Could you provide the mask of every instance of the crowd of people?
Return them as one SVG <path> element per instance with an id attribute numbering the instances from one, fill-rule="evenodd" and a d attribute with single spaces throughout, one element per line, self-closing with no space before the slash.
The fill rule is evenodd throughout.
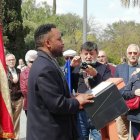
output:
<path id="1" fill-rule="evenodd" d="M 16 68 L 16 58 L 14 54 L 6 53 L 7 75 L 11 100 L 15 138 L 11 140 L 19 140 L 20 130 L 20 117 L 22 109 L 24 109 L 27 119 L 27 135 L 26 140 L 102 140 L 140 140 L 140 107 L 134 110 L 130 110 L 125 114 L 121 115 L 110 123 L 115 123 L 114 127 L 116 127 L 117 135 L 114 139 L 109 136 L 108 127 L 109 123 L 101 130 L 97 130 L 83 107 L 87 104 L 93 104 L 94 100 L 94 95 L 86 92 L 111 77 L 117 77 L 122 78 L 126 86 L 119 91 L 125 101 L 140 95 L 140 66 L 138 63 L 140 52 L 139 46 L 135 44 L 130 44 L 127 49 L 126 52 L 127 59 L 117 66 L 109 63 L 107 55 L 104 50 L 99 50 L 97 44 L 92 41 L 88 41 L 81 45 L 80 51 L 79 53 L 73 50 L 68 50 L 64 52 L 64 44 L 62 39 L 60 30 L 53 24 L 46 24 L 38 27 L 35 32 L 34 37 L 36 50 L 29 50 L 25 56 L 26 65 L 23 59 L 19 59 L 19 64 Z M 71 90 L 69 88 L 68 83 L 65 77 L 65 72 L 60 67 L 57 61 L 57 57 L 63 57 L 67 60 L 70 60 Z M 129 130 L 131 129 L 130 124 L 132 124 L 132 134 Z M 104 129 L 105 137 L 103 137 L 103 131 Z M 70 93 L 74 91 L 74 95 Z"/>

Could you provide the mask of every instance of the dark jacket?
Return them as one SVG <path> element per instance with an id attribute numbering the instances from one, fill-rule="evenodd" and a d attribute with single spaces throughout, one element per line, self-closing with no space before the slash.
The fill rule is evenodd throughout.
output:
<path id="1" fill-rule="evenodd" d="M 92 65 L 97 71 L 98 72 L 96 76 L 92 78 L 89 78 L 88 82 L 89 82 L 90 87 L 92 88 L 96 86 L 103 81 L 104 81 L 111 77 L 111 72 L 108 66 L 100 63 L 98 62 L 96 62 L 96 63 Z M 74 89 L 74 90 L 79 92 L 82 93 L 86 92 L 88 89 L 85 83 L 83 75 L 80 71 L 80 67 L 74 67 L 76 68 L 72 68 L 72 89 Z"/>
<path id="2" fill-rule="evenodd" d="M 129 69 L 129 65 L 126 63 L 118 65 L 117 66 L 115 72 L 114 78 L 115 77 L 123 78 L 123 79 L 125 83 L 126 86 L 129 80 L 129 72 L 130 74 Z M 140 67 L 139 65 L 137 65 L 133 67 L 135 69 L 139 67 Z M 120 91 L 121 95 L 122 93 L 124 88 L 123 87 Z"/>
<path id="3" fill-rule="evenodd" d="M 125 87 L 122 93 L 122 95 L 126 101 L 127 100 L 135 97 L 135 93 L 134 95 L 135 90 L 140 88 L 140 72 L 137 74 L 132 76 L 132 77 L 129 81 L 127 85 Z M 128 120 L 132 121 L 133 122 L 140 123 L 140 106 L 138 109 L 132 110 L 129 111 L 127 116 Z"/>
<path id="4" fill-rule="evenodd" d="M 8 77 L 8 81 L 10 93 L 10 96 L 12 101 L 16 101 L 20 99 L 22 97 L 22 93 L 20 89 L 20 72 L 22 72 L 18 69 L 16 69 L 17 75 L 19 79 L 17 83 L 14 83 L 13 80 L 12 74 L 9 70 L 9 68 L 7 74 Z"/>
<path id="5" fill-rule="evenodd" d="M 79 102 L 75 99 L 74 98 L 70 98 L 70 95 L 67 83 L 64 77 L 63 73 L 53 60 L 44 52 L 40 51 L 39 50 L 37 59 L 34 62 L 30 70 L 28 82 L 28 89 L 30 94 L 28 94 L 28 105 L 27 126 L 27 140 L 75 140 L 77 139 L 76 126 L 74 115 L 78 110 L 79 106 Z"/>

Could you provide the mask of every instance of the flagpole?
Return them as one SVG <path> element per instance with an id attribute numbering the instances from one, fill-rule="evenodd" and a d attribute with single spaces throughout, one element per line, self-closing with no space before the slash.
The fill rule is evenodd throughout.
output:
<path id="1" fill-rule="evenodd" d="M 87 0 L 84 0 L 83 5 L 83 42 L 84 44 L 87 40 Z"/>

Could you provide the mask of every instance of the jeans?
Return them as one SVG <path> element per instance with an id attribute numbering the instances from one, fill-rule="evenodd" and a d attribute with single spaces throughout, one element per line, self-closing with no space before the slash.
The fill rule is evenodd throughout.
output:
<path id="1" fill-rule="evenodd" d="M 133 134 L 134 138 L 136 139 L 140 133 L 140 123 L 138 123 L 132 122 L 132 126 Z"/>
<path id="2" fill-rule="evenodd" d="M 90 119 L 89 118 L 84 110 L 80 110 L 77 115 L 77 124 L 78 122 L 77 126 L 79 135 L 79 140 L 101 140 L 101 135 L 99 131 L 95 129 L 95 128 L 91 123 Z"/>

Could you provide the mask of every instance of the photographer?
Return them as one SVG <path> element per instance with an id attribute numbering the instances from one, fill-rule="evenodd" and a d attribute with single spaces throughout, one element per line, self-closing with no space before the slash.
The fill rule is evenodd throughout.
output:
<path id="1" fill-rule="evenodd" d="M 72 83 L 72 89 L 74 89 L 76 93 L 77 92 L 84 93 L 91 88 L 95 87 L 97 85 L 101 82 L 107 80 L 110 76 L 111 78 L 111 72 L 109 68 L 105 65 L 101 64 L 102 63 L 97 62 L 98 50 L 97 44 L 89 41 L 90 42 L 86 42 L 81 46 L 80 55 L 81 56 L 76 56 L 72 59 L 71 64 L 72 73 L 71 77 Z M 86 113 L 84 110 L 80 110 L 78 114 L 77 120 L 78 122 L 78 129 L 80 137 L 80 140 L 87 140 L 89 136 L 96 140 L 101 140 L 101 138 L 100 134 L 94 127 L 90 122 L 89 118 L 88 118 Z"/>

